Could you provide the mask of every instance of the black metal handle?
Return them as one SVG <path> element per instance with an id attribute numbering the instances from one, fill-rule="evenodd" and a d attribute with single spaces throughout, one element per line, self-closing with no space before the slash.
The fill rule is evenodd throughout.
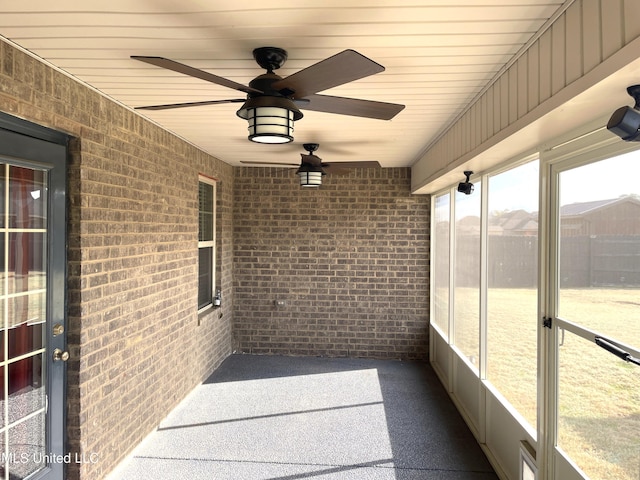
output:
<path id="1" fill-rule="evenodd" d="M 601 337 L 595 337 L 595 343 L 599 346 L 603 348 L 623 360 L 627 362 L 637 364 L 635 365 L 640 365 L 640 360 L 632 356 L 627 352 L 616 345 L 610 341 Z"/>

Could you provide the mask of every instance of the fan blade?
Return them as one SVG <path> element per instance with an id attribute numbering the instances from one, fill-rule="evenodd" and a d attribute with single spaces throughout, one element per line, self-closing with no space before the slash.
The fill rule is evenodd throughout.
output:
<path id="1" fill-rule="evenodd" d="M 276 166 L 291 166 L 298 167 L 299 165 L 300 164 L 288 163 L 272 162 L 252 161 L 240 161 L 240 163 L 245 164 L 269 165 Z"/>
<path id="2" fill-rule="evenodd" d="M 345 175 L 349 173 L 351 169 L 358 168 L 379 168 L 382 166 L 376 161 L 365 161 L 361 162 L 334 162 L 330 163 L 322 164 L 322 168 L 329 174 L 338 175 Z"/>
<path id="3" fill-rule="evenodd" d="M 188 66 L 172 60 L 161 57 L 149 56 L 131 56 L 131 58 L 137 60 L 157 66 L 216 84 L 247 93 L 264 93 L 261 91 L 253 88 L 204 71 L 193 67 Z"/>
<path id="4" fill-rule="evenodd" d="M 346 169 L 328 165 L 324 167 L 323 166 L 323 170 L 328 174 L 340 176 L 341 175 L 346 175 L 350 173 L 351 171 L 350 169 Z"/>
<path id="5" fill-rule="evenodd" d="M 273 88 L 288 96 L 295 98 L 302 98 L 321 91 L 384 71 L 384 67 L 353 50 L 345 50 L 337 54 L 308 67 L 272 84 Z"/>
<path id="6" fill-rule="evenodd" d="M 390 103 L 331 96 L 314 94 L 307 97 L 309 104 L 299 104 L 300 109 L 346 115 L 385 120 L 390 120 L 406 107 L 403 105 Z"/>
<path id="7" fill-rule="evenodd" d="M 380 162 L 376 161 L 356 161 L 352 162 L 334 162 L 322 164 L 323 168 L 335 167 L 348 169 L 357 168 L 381 168 Z"/>
<path id="8" fill-rule="evenodd" d="M 161 110 L 179 108 L 197 106 L 211 105 L 229 103 L 242 103 L 246 101 L 246 99 L 228 99 L 226 100 L 217 100 L 196 102 L 192 102 L 172 104 L 159 105 L 149 106 L 135 107 L 136 110 Z"/>
<path id="9" fill-rule="evenodd" d="M 321 159 L 318 157 L 312 154 L 301 154 L 302 159 L 302 163 L 306 163 L 311 165 L 315 167 L 319 167 L 323 165 Z"/>

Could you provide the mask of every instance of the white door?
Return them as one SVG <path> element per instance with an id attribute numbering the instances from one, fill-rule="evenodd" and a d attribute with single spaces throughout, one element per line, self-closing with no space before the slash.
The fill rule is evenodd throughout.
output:
<path id="1" fill-rule="evenodd" d="M 551 395 L 549 425 L 554 480 L 640 480 L 640 151 L 615 156 L 588 163 L 575 158 L 551 167 L 551 246 L 550 303 L 553 313 L 550 317 L 549 348 L 552 370 L 547 387 Z"/>

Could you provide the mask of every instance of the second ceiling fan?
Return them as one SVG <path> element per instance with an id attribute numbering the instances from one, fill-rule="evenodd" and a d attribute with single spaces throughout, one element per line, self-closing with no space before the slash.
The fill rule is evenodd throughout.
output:
<path id="1" fill-rule="evenodd" d="M 267 72 L 253 79 L 248 86 L 166 58 L 151 56 L 131 56 L 134 59 L 246 93 L 246 98 L 202 101 L 137 107 L 142 110 L 159 110 L 229 103 L 244 103 L 237 112 L 238 116 L 249 121 L 249 139 L 261 143 L 285 143 L 293 140 L 293 122 L 303 117 L 299 109 L 385 120 L 390 120 L 404 109 L 404 105 L 342 97 L 323 95 L 316 93 L 384 71 L 384 67 L 354 50 L 345 50 L 284 78 L 274 73 L 287 60 L 287 51 L 276 47 L 261 47 L 253 50 L 254 59 Z"/>
<path id="2" fill-rule="evenodd" d="M 343 175 L 348 174 L 351 169 L 356 168 L 381 168 L 380 162 L 374 161 L 334 162 L 326 163 L 320 158 L 313 153 L 318 150 L 320 144 L 314 143 L 306 143 L 302 145 L 308 154 L 301 154 L 301 162 L 296 173 L 300 179 L 300 185 L 304 187 L 316 187 L 321 185 L 322 181 L 322 176 L 328 174 Z M 297 164 L 290 163 L 251 161 L 242 161 L 239 163 L 258 165 L 281 166 L 297 166 Z"/>

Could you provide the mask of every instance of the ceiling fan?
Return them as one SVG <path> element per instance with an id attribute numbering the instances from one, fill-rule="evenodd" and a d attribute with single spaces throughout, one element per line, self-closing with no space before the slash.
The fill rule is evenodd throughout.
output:
<path id="1" fill-rule="evenodd" d="M 254 78 L 248 86 L 166 58 L 153 56 L 131 56 L 131 58 L 239 91 L 247 94 L 246 98 L 193 102 L 136 107 L 141 110 L 159 110 L 229 103 L 245 103 L 237 112 L 237 116 L 249 120 L 249 139 L 262 143 L 284 143 L 292 141 L 293 121 L 298 120 L 303 116 L 299 109 L 385 120 L 390 120 L 404 109 L 405 105 L 317 94 L 322 91 L 384 71 L 384 67 L 354 50 L 345 50 L 284 78 L 274 73 L 287 60 L 287 51 L 276 47 L 261 47 L 253 50 L 254 60 L 268 72 Z"/>
<path id="2" fill-rule="evenodd" d="M 314 143 L 306 143 L 302 145 L 308 154 L 301 154 L 301 162 L 296 173 L 300 178 L 301 186 L 310 187 L 315 187 L 320 185 L 322 176 L 328 174 L 343 175 L 348 174 L 351 169 L 356 168 L 381 168 L 380 162 L 374 161 L 338 162 L 325 163 L 313 153 L 318 150 L 320 144 Z M 242 161 L 239 163 L 259 165 L 282 166 L 298 166 L 298 164 L 289 163 L 251 161 Z"/>

